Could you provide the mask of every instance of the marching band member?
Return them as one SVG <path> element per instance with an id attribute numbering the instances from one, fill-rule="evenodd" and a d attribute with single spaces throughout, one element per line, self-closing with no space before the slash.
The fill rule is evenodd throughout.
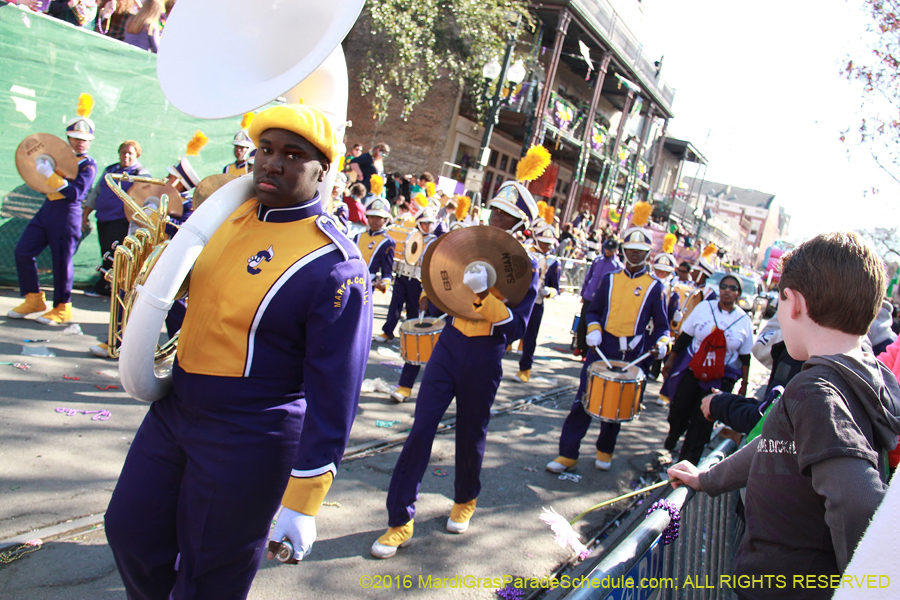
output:
<path id="1" fill-rule="evenodd" d="M 339 155 L 328 118 L 307 105 L 282 105 L 260 112 L 248 132 L 260 151 L 253 173 L 255 196 L 240 206 L 209 240 L 192 270 L 190 304 L 178 346 L 173 389 L 162 399 L 152 404 L 133 441 L 106 514 L 107 536 L 129 598 L 245 598 L 261 561 L 275 511 L 282 505 L 271 535 L 274 544 L 287 539 L 294 548 L 293 561 L 303 558 L 316 538 L 315 517 L 338 469 L 352 425 L 371 342 L 372 305 L 366 266 L 357 249 L 323 213 L 317 187 Z"/>
<path id="2" fill-rule="evenodd" d="M 625 232 L 622 245 L 626 261 L 625 270 L 605 276 L 593 298 L 587 313 L 587 343 L 591 348 L 581 373 L 580 384 L 570 412 L 564 423 L 560 436 L 558 457 L 546 465 L 547 470 L 554 473 L 576 470 L 580 443 L 590 427 L 591 417 L 582 407 L 582 396 L 586 386 L 589 366 L 599 359 L 596 347 L 608 358 L 630 362 L 648 350 L 655 358 L 664 357 L 668 343 L 668 319 L 662 293 L 662 283 L 649 273 L 647 261 L 652 244 L 650 232 L 644 228 L 652 209 L 648 203 L 640 202 L 634 208 L 633 226 Z M 620 424 L 602 421 L 596 446 L 597 450 L 595 468 L 605 471 L 610 469 Z M 646 331 L 652 319 L 653 333 Z"/>
<path id="3" fill-rule="evenodd" d="M 663 285 L 664 304 L 666 305 L 671 325 L 674 315 L 679 312 L 680 304 L 680 295 L 674 291 L 674 278 L 673 274 L 677 268 L 677 261 L 670 251 L 674 250 L 675 236 L 668 233 L 663 243 L 663 252 L 654 257 L 652 264 L 653 274 Z M 649 357 L 640 365 L 646 372 L 648 379 L 655 381 L 658 377 L 662 366 L 661 359 Z M 657 405 L 666 405 L 662 399 L 657 398 Z"/>
<path id="4" fill-rule="evenodd" d="M 559 294 L 560 263 L 557 257 L 552 253 L 557 244 L 557 240 L 554 228 L 542 220 L 532 228 L 536 247 L 533 255 L 539 266 L 539 280 L 542 284 L 533 307 L 523 339 L 522 353 L 519 363 L 519 370 L 515 376 L 525 384 L 530 380 L 530 374 L 539 331 L 544 311 L 544 298 L 551 298 Z"/>
<path id="5" fill-rule="evenodd" d="M 349 235 L 349 219 L 347 206 L 343 201 L 343 194 L 347 184 L 347 176 L 343 173 L 339 171 L 336 175 L 329 202 L 325 213 L 331 215 L 337 226 L 345 235 Z"/>
<path id="6" fill-rule="evenodd" d="M 609 274 L 621 271 L 625 267 L 617 256 L 618 242 L 613 238 L 608 238 L 602 245 L 602 255 L 591 263 L 585 276 L 581 291 L 582 307 L 580 316 L 576 330 L 576 344 L 575 355 L 586 355 L 589 349 L 586 342 L 587 326 L 587 312 L 593 298 L 603 279 Z"/>
<path id="7" fill-rule="evenodd" d="M 210 141 L 199 129 L 188 144 L 186 152 L 178 163 L 166 169 L 168 173 L 167 182 L 171 185 L 181 194 L 182 210 L 181 216 L 168 215 L 170 224 L 165 228 L 170 238 L 177 232 L 177 227 L 185 222 L 193 212 L 192 196 L 194 188 L 200 183 L 201 179 L 188 160 L 188 156 L 197 156 L 202 148 Z M 176 200 L 170 199 L 170 203 Z"/>
<path id="8" fill-rule="evenodd" d="M 532 281 L 524 299 L 512 309 L 489 291 L 487 270 L 481 265 L 471 266 L 464 275 L 463 284 L 471 290 L 474 309 L 486 318 L 478 321 L 454 318 L 444 327 L 427 364 L 418 396 L 414 423 L 393 471 L 387 499 L 389 530 L 373 543 L 370 553 L 377 558 L 388 558 L 410 543 L 414 528 L 415 502 L 421 481 L 429 462 L 433 442 L 439 422 L 455 396 L 457 405 L 455 501 L 445 528 L 453 534 L 467 531 L 481 487 L 480 477 L 491 407 L 502 377 L 502 359 L 507 343 L 523 335 L 536 297 L 539 282 L 536 264 L 532 257 Z M 491 210 L 490 225 L 511 232 L 527 228 L 537 215 L 537 207 L 529 191 L 519 183 L 510 181 L 503 184 L 489 204 Z M 542 147 L 534 147 L 518 164 L 517 179 L 535 179 L 549 164 L 549 153 Z"/>
<path id="9" fill-rule="evenodd" d="M 394 261 L 397 272 L 392 291 L 391 299 L 382 333 L 375 337 L 374 341 L 384 343 L 394 339 L 394 331 L 400 319 L 404 306 L 406 310 L 407 319 L 416 318 L 419 306 L 419 300 L 422 293 L 421 272 L 421 264 L 424 257 L 424 252 L 415 265 L 408 264 L 403 256 Z M 437 237 L 430 232 L 436 219 L 433 209 L 424 209 L 414 223 L 423 236 L 426 249 Z"/>
<path id="10" fill-rule="evenodd" d="M 363 258 L 368 265 L 373 288 L 385 293 L 393 278 L 394 249 L 396 245 L 395 241 L 386 234 L 385 226 L 389 221 L 391 217 L 387 201 L 376 196 L 371 198 L 366 207 L 367 230 L 357 235 L 355 241 Z M 380 274 L 380 279 L 375 278 Z"/>
<path id="11" fill-rule="evenodd" d="M 35 160 L 35 169 L 56 192 L 48 194 L 41 207 L 26 227 L 15 248 L 14 253 L 21 295 L 25 297 L 25 301 L 7 313 L 9 318 L 21 319 L 30 314 L 46 310 L 45 297 L 39 286 L 36 258 L 48 245 L 51 250 L 54 289 L 53 308 L 35 320 L 43 324 L 56 325 L 72 321 L 71 293 L 74 274 L 73 257 L 82 234 L 82 204 L 91 188 L 97 173 L 97 163 L 87 153 L 94 138 L 95 124 L 88 118 L 93 108 L 93 98 L 87 94 L 81 94 L 78 101 L 77 116 L 68 122 L 66 128 L 68 142 L 78 157 L 78 172 L 74 179 L 66 179 L 55 172 L 55 165 L 51 160 L 40 157 Z"/>
<path id="12" fill-rule="evenodd" d="M 252 167 L 247 160 L 249 153 L 253 147 L 253 143 L 246 130 L 252 122 L 255 113 L 249 112 L 244 115 L 241 124 L 241 130 L 234 135 L 233 142 L 235 162 L 227 165 L 223 170 L 223 174 L 232 174 L 236 176 L 244 175 L 252 171 Z"/>

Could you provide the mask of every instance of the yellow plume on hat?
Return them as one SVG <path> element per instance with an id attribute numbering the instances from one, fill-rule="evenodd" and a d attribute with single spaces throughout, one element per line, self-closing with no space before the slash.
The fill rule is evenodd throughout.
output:
<path id="1" fill-rule="evenodd" d="M 91 116 L 94 104 L 94 99 L 90 94 L 82 93 L 79 97 L 76 111 L 78 115 L 86 118 Z"/>
<path id="2" fill-rule="evenodd" d="M 533 145 L 527 152 L 525 156 L 518 162 L 516 170 L 516 178 L 519 182 L 532 181 L 536 179 L 542 175 L 551 161 L 551 154 L 547 149 L 540 145 Z"/>
<path id="3" fill-rule="evenodd" d="M 550 226 L 554 225 L 556 218 L 556 208 L 552 205 L 548 204 L 545 210 L 545 214 L 544 219 Z"/>
<path id="4" fill-rule="evenodd" d="M 636 227 L 643 227 L 649 222 L 649 218 L 652 212 L 652 206 L 647 202 L 642 201 L 637 203 L 633 208 L 632 225 Z"/>
<path id="5" fill-rule="evenodd" d="M 426 208 L 428 205 L 428 200 L 424 194 L 418 193 L 413 198 L 414 202 L 422 208 Z"/>
<path id="6" fill-rule="evenodd" d="M 209 138 L 202 133 L 199 129 L 187 145 L 186 156 L 197 156 L 203 147 L 209 142 Z"/>
<path id="7" fill-rule="evenodd" d="M 373 174 L 370 178 L 370 192 L 377 196 L 381 194 L 384 188 L 384 180 L 381 176 L 377 174 Z"/>
<path id="8" fill-rule="evenodd" d="M 538 218 L 542 219 L 547 223 L 546 215 L 547 203 L 542 200 L 537 202 L 537 206 L 538 212 L 537 214 Z M 549 222 L 552 223 L 552 221 Z"/>
<path id="9" fill-rule="evenodd" d="M 704 249 L 701 254 L 701 258 L 708 259 L 718 251 L 718 249 L 713 243 L 709 243 Z"/>
<path id="10" fill-rule="evenodd" d="M 468 196 L 462 195 L 455 196 L 457 204 L 456 209 L 454 213 L 458 221 L 462 221 L 467 215 L 469 211 L 471 204 L 471 200 Z"/>
<path id="11" fill-rule="evenodd" d="M 673 233 L 669 233 L 664 236 L 663 240 L 662 251 L 663 253 L 670 254 L 674 251 L 677 240 L 677 238 Z"/>
<path id="12" fill-rule="evenodd" d="M 427 197 L 430 198 L 434 196 L 436 192 L 436 184 L 433 182 L 427 182 L 425 186 L 426 192 Z"/>
<path id="13" fill-rule="evenodd" d="M 247 129 L 251 124 L 256 114 L 252 112 L 248 112 L 243 115 L 240 125 L 241 129 Z"/>

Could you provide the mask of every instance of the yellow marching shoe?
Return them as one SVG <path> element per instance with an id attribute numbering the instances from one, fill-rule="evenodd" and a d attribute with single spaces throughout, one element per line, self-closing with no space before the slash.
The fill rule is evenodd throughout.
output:
<path id="1" fill-rule="evenodd" d="M 386 333 L 381 333 L 373 337 L 373 341 L 379 343 L 386 343 L 394 339 L 393 336 L 389 337 Z"/>
<path id="2" fill-rule="evenodd" d="M 598 451 L 597 453 L 597 457 L 595 461 L 595 468 L 602 471 L 609 471 L 611 467 L 611 463 L 613 455 L 610 453 L 606 453 Z"/>
<path id="3" fill-rule="evenodd" d="M 464 533 L 468 529 L 470 520 L 475 510 L 477 499 L 474 499 L 466 503 L 454 503 L 451 513 L 446 525 L 447 532 L 458 534 Z"/>
<path id="4" fill-rule="evenodd" d="M 526 370 L 521 370 L 516 373 L 516 377 L 523 383 L 528 383 L 530 379 L 530 369 Z"/>
<path id="5" fill-rule="evenodd" d="M 98 357 L 105 358 L 110 358 L 109 351 L 109 347 L 107 343 L 103 343 L 99 344 L 90 346 L 90 352 L 94 355 Z"/>
<path id="6" fill-rule="evenodd" d="M 546 470 L 554 473 L 573 472 L 576 470 L 577 460 L 560 456 L 555 459 L 546 465 Z"/>
<path id="7" fill-rule="evenodd" d="M 370 550 L 371 555 L 380 559 L 384 559 L 392 557 L 396 554 L 398 548 L 406 547 L 411 543 L 414 527 L 414 521 L 410 520 L 409 522 L 399 527 L 390 527 L 387 532 L 377 539 L 373 544 Z"/>
<path id="8" fill-rule="evenodd" d="M 43 292 L 27 293 L 23 303 L 8 312 L 7 317 L 15 319 L 23 319 L 26 315 L 38 312 L 46 311 L 47 308 L 45 300 L 45 296 Z"/>
<path id="9" fill-rule="evenodd" d="M 50 325 L 58 325 L 72 321 L 72 303 L 62 303 L 57 305 L 51 310 L 36 319 L 37 322 Z"/>
<path id="10" fill-rule="evenodd" d="M 408 387 L 398 386 L 395 390 L 391 392 L 390 396 L 396 403 L 401 403 L 408 399 L 411 395 L 411 388 Z"/>
<path id="11" fill-rule="evenodd" d="M 668 406 L 670 401 L 668 397 L 661 394 L 657 397 L 656 402 L 657 406 L 662 406 L 664 407 Z"/>

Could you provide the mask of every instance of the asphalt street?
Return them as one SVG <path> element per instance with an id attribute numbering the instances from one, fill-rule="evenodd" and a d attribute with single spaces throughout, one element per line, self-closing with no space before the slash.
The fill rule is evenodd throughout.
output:
<path id="1" fill-rule="evenodd" d="M 318 538 L 311 554 L 297 567 L 264 561 L 249 596 L 255 600 L 283 598 L 386 598 L 398 592 L 418 597 L 494 598 L 496 581 L 505 575 L 543 578 L 568 560 L 572 553 L 555 545 L 549 528 L 538 519 L 542 507 L 552 507 L 568 519 L 596 503 L 634 489 L 640 479 L 656 481 L 662 439 L 666 432 L 665 410 L 655 404 L 658 383 L 648 385 L 641 419 L 623 426 L 611 472 L 593 469 L 594 442 L 599 428 L 595 422 L 584 441 L 578 482 L 546 473 L 543 466 L 557 455 L 558 432 L 573 400 L 581 363 L 569 350 L 571 324 L 580 304 L 577 298 L 566 295 L 548 301 L 530 384 L 515 380 L 519 355 L 510 351 L 504 360 L 504 379 L 495 403 L 482 476 L 483 489 L 469 531 L 458 536 L 443 529 L 452 504 L 454 464 L 453 405 L 447 413 L 448 428 L 436 438 L 430 466 L 421 487 L 413 544 L 388 561 L 371 558 L 368 547 L 387 527 L 386 490 L 405 432 L 412 423 L 417 387 L 410 402 L 395 404 L 383 390 L 396 384 L 402 362 L 398 343 L 372 345 L 366 375 L 371 384 L 363 394 L 344 462 L 317 520 Z M 0 317 L 0 446 L 0 543 L 8 550 L 37 537 L 43 542 L 35 551 L 0 566 L 0 599 L 125 599 L 125 593 L 105 539 L 101 520 L 132 438 L 149 406 L 131 399 L 120 387 L 116 362 L 91 356 L 88 346 L 105 339 L 109 302 L 74 292 L 75 327 L 48 327 L 29 319 L 17 321 Z M 575 527 L 587 537 L 621 515 L 621 505 L 590 514 Z M 4 315 L 20 301 L 17 289 L 0 289 L 0 314 Z M 376 292 L 376 330 L 380 329 L 388 298 Z M 28 369 L 5 363 L 25 363 Z"/>

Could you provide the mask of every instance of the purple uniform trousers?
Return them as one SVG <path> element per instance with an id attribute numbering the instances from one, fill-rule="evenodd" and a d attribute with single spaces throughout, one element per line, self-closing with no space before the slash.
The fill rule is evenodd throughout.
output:
<path id="1" fill-rule="evenodd" d="M 544 303 L 536 303 L 533 308 L 528 323 L 523 341 L 523 346 L 522 355 L 519 362 L 519 367 L 521 371 L 530 370 L 532 367 L 534 354 L 536 349 L 537 338 L 544 311 Z"/>
<path id="2" fill-rule="evenodd" d="M 414 517 L 416 500 L 423 476 L 428 466 L 434 438 L 439 424 L 454 397 L 457 402 L 457 419 L 455 453 L 455 482 L 454 503 L 465 503 L 477 498 L 481 488 L 480 476 L 491 409 L 502 375 L 502 357 L 505 352 L 506 341 L 502 336 L 466 337 L 450 324 L 444 329 L 426 366 L 417 401 L 413 425 L 393 472 L 387 498 L 389 526 L 394 527 L 402 526 Z"/>
<path id="3" fill-rule="evenodd" d="M 107 537 L 130 600 L 245 598 L 261 560 L 273 516 L 279 505 L 298 452 L 306 402 L 274 393 L 266 398 L 261 380 L 229 382 L 232 394 L 223 389 L 222 378 L 192 375 L 166 397 L 153 403 L 134 439 L 105 517 Z M 257 397 L 249 393 L 234 393 L 234 385 L 246 392 L 255 384 Z M 210 525 L 229 524 L 216 530 Z"/>
<path id="4" fill-rule="evenodd" d="M 74 203 L 62 199 L 54 201 L 45 200 L 42 206 L 26 227 L 15 248 L 14 253 L 21 295 L 40 292 L 36 258 L 49 245 L 51 252 L 54 289 L 53 306 L 71 302 L 71 293 L 74 275 L 73 258 L 81 237 L 81 228 L 82 208 L 80 202 Z"/>
<path id="5" fill-rule="evenodd" d="M 382 331 L 390 338 L 394 338 L 394 332 L 399 321 L 404 307 L 405 306 L 407 320 L 418 317 L 418 304 L 422 289 L 422 283 L 417 279 L 404 276 L 397 276 L 394 282 L 391 299 L 386 318 Z"/>

